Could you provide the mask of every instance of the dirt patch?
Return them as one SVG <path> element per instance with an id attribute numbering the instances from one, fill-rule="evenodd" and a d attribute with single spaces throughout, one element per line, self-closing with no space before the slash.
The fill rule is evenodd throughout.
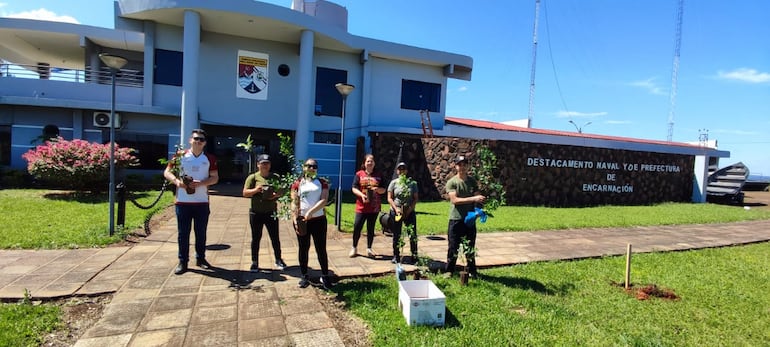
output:
<path id="1" fill-rule="evenodd" d="M 344 345 L 348 347 L 368 347 L 372 346 L 369 337 L 370 332 L 368 327 L 365 322 L 348 311 L 344 307 L 344 301 L 331 294 L 320 293 L 321 302 L 325 311 L 330 318 L 343 341 Z"/>
<path id="2" fill-rule="evenodd" d="M 647 300 L 651 298 L 657 298 L 669 300 L 678 300 L 679 298 L 672 290 L 660 287 L 655 284 L 648 284 L 640 286 L 634 285 L 633 282 L 628 289 L 625 289 L 625 284 L 612 281 L 610 285 L 623 288 L 627 294 L 632 295 L 639 300 Z"/>
<path id="3" fill-rule="evenodd" d="M 41 346 L 55 347 L 62 347 L 73 346 L 82 335 L 101 318 L 105 307 L 112 300 L 112 295 L 104 295 L 93 297 L 76 297 L 60 299 L 50 303 L 61 307 L 63 327 L 45 336 L 45 339 Z"/>

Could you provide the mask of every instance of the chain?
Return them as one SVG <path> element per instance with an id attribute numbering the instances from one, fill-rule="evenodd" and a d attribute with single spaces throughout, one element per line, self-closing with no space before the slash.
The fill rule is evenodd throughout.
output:
<path id="1" fill-rule="evenodd" d="M 129 200 L 135 206 L 141 209 L 149 209 L 154 207 L 160 200 L 162 196 L 167 189 L 169 182 L 165 179 L 160 192 L 160 193 L 156 199 L 150 205 L 146 206 L 144 206 L 138 203 L 134 197 L 130 197 Z"/>

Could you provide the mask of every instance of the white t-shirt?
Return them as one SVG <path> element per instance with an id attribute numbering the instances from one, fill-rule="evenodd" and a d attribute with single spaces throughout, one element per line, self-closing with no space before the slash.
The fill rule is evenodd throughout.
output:
<path id="1" fill-rule="evenodd" d="M 203 153 L 196 157 L 191 150 L 187 149 L 180 161 L 182 173 L 184 175 L 190 176 L 195 180 L 201 181 L 207 179 L 212 171 L 217 171 L 216 157 L 211 154 Z M 177 188 L 176 203 L 209 203 L 208 190 L 208 186 L 198 186 L 194 194 L 187 194 L 184 188 Z"/>
<path id="2" fill-rule="evenodd" d="M 302 178 L 293 183 L 291 189 L 296 191 L 300 201 L 300 215 L 305 215 L 309 209 L 313 207 L 321 198 L 322 191 L 328 188 L 328 183 L 317 178 L 310 180 Z M 311 216 L 311 218 L 317 218 L 326 215 L 323 208 L 314 212 Z"/>

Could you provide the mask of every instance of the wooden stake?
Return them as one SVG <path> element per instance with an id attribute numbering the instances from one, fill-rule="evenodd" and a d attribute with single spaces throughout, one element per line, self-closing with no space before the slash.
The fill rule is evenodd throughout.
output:
<path id="1" fill-rule="evenodd" d="M 625 281 L 625 288 L 627 291 L 630 287 L 630 279 L 631 265 L 631 261 L 632 245 L 629 243 L 627 246 L 626 262 Z"/>

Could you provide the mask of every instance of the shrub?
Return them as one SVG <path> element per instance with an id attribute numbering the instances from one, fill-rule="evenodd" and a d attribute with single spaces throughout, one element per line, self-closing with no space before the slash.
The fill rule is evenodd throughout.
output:
<path id="1" fill-rule="evenodd" d="M 54 140 L 48 141 L 25 153 L 21 156 L 28 162 L 27 170 L 35 179 L 69 189 L 97 192 L 106 186 L 109 179 L 109 144 L 100 144 L 78 139 L 68 141 L 59 137 Z M 131 148 L 120 148 L 116 143 L 115 148 L 115 162 L 116 168 L 124 168 L 138 165 L 138 159 L 132 154 L 136 151 Z"/>

